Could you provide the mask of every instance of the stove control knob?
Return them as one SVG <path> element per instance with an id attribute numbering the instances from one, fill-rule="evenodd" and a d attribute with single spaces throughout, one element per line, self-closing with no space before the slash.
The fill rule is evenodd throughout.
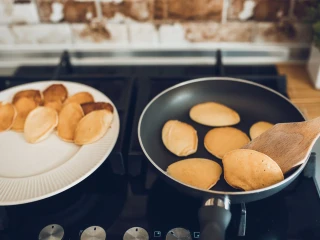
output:
<path id="1" fill-rule="evenodd" d="M 49 240 L 53 239 L 58 240 L 62 240 L 64 235 L 64 230 L 60 225 L 56 224 L 52 224 L 43 228 L 40 233 L 38 237 L 39 240 Z"/>
<path id="2" fill-rule="evenodd" d="M 125 233 L 122 240 L 148 240 L 149 238 L 148 232 L 144 229 L 139 227 L 135 227 L 128 229 Z"/>
<path id="3" fill-rule="evenodd" d="M 105 240 L 106 238 L 106 233 L 104 229 L 98 226 L 92 226 L 90 227 L 89 227 L 82 232 L 80 240 Z"/>
<path id="4" fill-rule="evenodd" d="M 183 228 L 174 228 L 169 231 L 166 236 L 166 240 L 192 240 L 191 234 L 190 231 Z"/>

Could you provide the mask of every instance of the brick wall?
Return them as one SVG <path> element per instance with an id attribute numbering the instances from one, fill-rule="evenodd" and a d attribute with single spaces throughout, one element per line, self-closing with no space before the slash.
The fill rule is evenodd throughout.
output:
<path id="1" fill-rule="evenodd" d="M 0 46 L 26 44 L 93 44 L 138 45 L 147 46 L 176 45 L 198 43 L 228 42 L 281 44 L 291 43 L 295 44 L 310 43 L 312 39 L 311 27 L 303 20 L 306 15 L 306 7 L 311 4 L 312 0 L 14 0 L 0 0 Z"/>

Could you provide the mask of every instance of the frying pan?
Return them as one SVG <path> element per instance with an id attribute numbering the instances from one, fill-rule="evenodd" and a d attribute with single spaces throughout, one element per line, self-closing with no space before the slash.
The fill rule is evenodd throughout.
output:
<path id="1" fill-rule="evenodd" d="M 268 187 L 261 189 L 249 191 L 243 191 L 235 189 L 228 185 L 224 179 L 223 174 L 215 186 L 209 190 L 200 189 L 183 183 L 166 174 L 166 170 L 169 165 L 179 160 L 196 157 L 212 159 L 222 166 L 222 162 L 205 150 L 203 142 L 205 134 L 212 128 L 197 123 L 191 120 L 189 116 L 189 111 L 191 107 L 199 103 L 210 101 L 214 101 L 227 105 L 239 113 L 241 120 L 235 127 L 243 131 L 248 134 L 251 126 L 258 121 L 267 121 L 273 123 L 304 121 L 305 119 L 301 112 L 286 98 L 275 91 L 262 85 L 244 80 L 231 78 L 212 77 L 191 80 L 178 84 L 163 91 L 150 101 L 141 114 L 138 126 L 138 136 L 140 144 L 144 153 L 150 162 L 161 176 L 169 183 L 176 187 L 177 189 L 190 195 L 203 198 L 204 204 L 199 210 L 198 216 L 201 229 L 200 240 L 207 240 L 211 239 L 220 240 L 224 239 L 225 231 L 231 219 L 231 214 L 229 210 L 230 203 L 242 203 L 256 201 L 270 196 L 280 191 L 291 183 L 301 172 L 307 163 L 307 161 L 302 164 L 286 175 L 283 181 Z M 199 141 L 197 152 L 184 158 L 179 158 L 167 150 L 162 142 L 161 134 L 162 128 L 166 121 L 173 119 L 179 120 L 192 125 L 197 131 Z"/>

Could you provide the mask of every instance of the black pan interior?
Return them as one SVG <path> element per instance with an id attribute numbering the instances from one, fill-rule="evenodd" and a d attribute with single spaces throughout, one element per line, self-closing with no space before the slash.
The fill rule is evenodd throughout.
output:
<path id="1" fill-rule="evenodd" d="M 227 105 L 239 113 L 241 119 L 240 123 L 233 126 L 243 131 L 249 136 L 249 130 L 252 124 L 258 121 L 267 121 L 273 123 L 303 121 L 304 119 L 302 115 L 292 104 L 282 97 L 266 88 L 251 84 L 247 82 L 231 80 L 204 80 L 190 83 L 173 89 L 165 93 L 151 103 L 142 117 L 141 122 L 140 134 L 143 147 L 155 164 L 165 171 L 171 163 L 187 158 L 198 157 L 212 159 L 222 166 L 222 162 L 206 151 L 204 147 L 203 140 L 206 133 L 212 128 L 198 124 L 190 119 L 189 114 L 189 109 L 196 104 L 208 101 L 215 101 Z M 178 157 L 168 151 L 162 143 L 161 132 L 163 126 L 169 119 L 176 119 L 190 124 L 197 130 L 199 139 L 197 152 L 187 157 Z M 211 190 L 234 192 L 238 191 L 227 184 L 222 176 L 218 182 Z"/>

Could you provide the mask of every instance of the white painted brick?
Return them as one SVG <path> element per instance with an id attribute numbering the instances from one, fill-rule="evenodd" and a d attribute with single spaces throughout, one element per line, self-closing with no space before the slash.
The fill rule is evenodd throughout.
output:
<path id="1" fill-rule="evenodd" d="M 14 44 L 14 37 L 11 32 L 9 27 L 5 26 L 0 26 L 0 44 Z"/>
<path id="2" fill-rule="evenodd" d="M 158 33 L 154 25 L 150 23 L 131 23 L 133 24 L 129 24 L 129 38 L 131 43 L 136 44 L 146 44 L 155 45 L 159 44 Z"/>
<path id="3" fill-rule="evenodd" d="M 23 3 L 18 3 L 14 4 L 12 0 L 1 0 L 0 3 L 0 23 L 7 23 L 22 24 L 39 23 L 39 18 L 36 4 L 34 2 L 21 4 Z"/>
<path id="4" fill-rule="evenodd" d="M 159 31 L 160 43 L 171 44 L 181 43 L 185 43 L 187 42 L 185 38 L 185 31 L 181 24 L 175 23 L 177 24 L 165 24 L 160 26 Z"/>
<path id="5" fill-rule="evenodd" d="M 122 44 L 127 44 L 128 42 L 128 36 L 127 25 L 123 24 L 110 23 L 105 25 L 105 27 L 110 34 L 110 37 L 104 34 L 98 34 L 94 32 L 90 32 L 87 25 L 85 24 L 72 24 L 71 28 L 72 28 L 73 39 L 74 43 L 79 44 L 90 43 L 101 44 L 105 43 Z"/>
<path id="6" fill-rule="evenodd" d="M 13 26 L 13 31 L 17 44 L 64 44 L 71 43 L 71 32 L 70 28 L 68 24 L 41 24 L 37 25 L 21 25 Z"/>

